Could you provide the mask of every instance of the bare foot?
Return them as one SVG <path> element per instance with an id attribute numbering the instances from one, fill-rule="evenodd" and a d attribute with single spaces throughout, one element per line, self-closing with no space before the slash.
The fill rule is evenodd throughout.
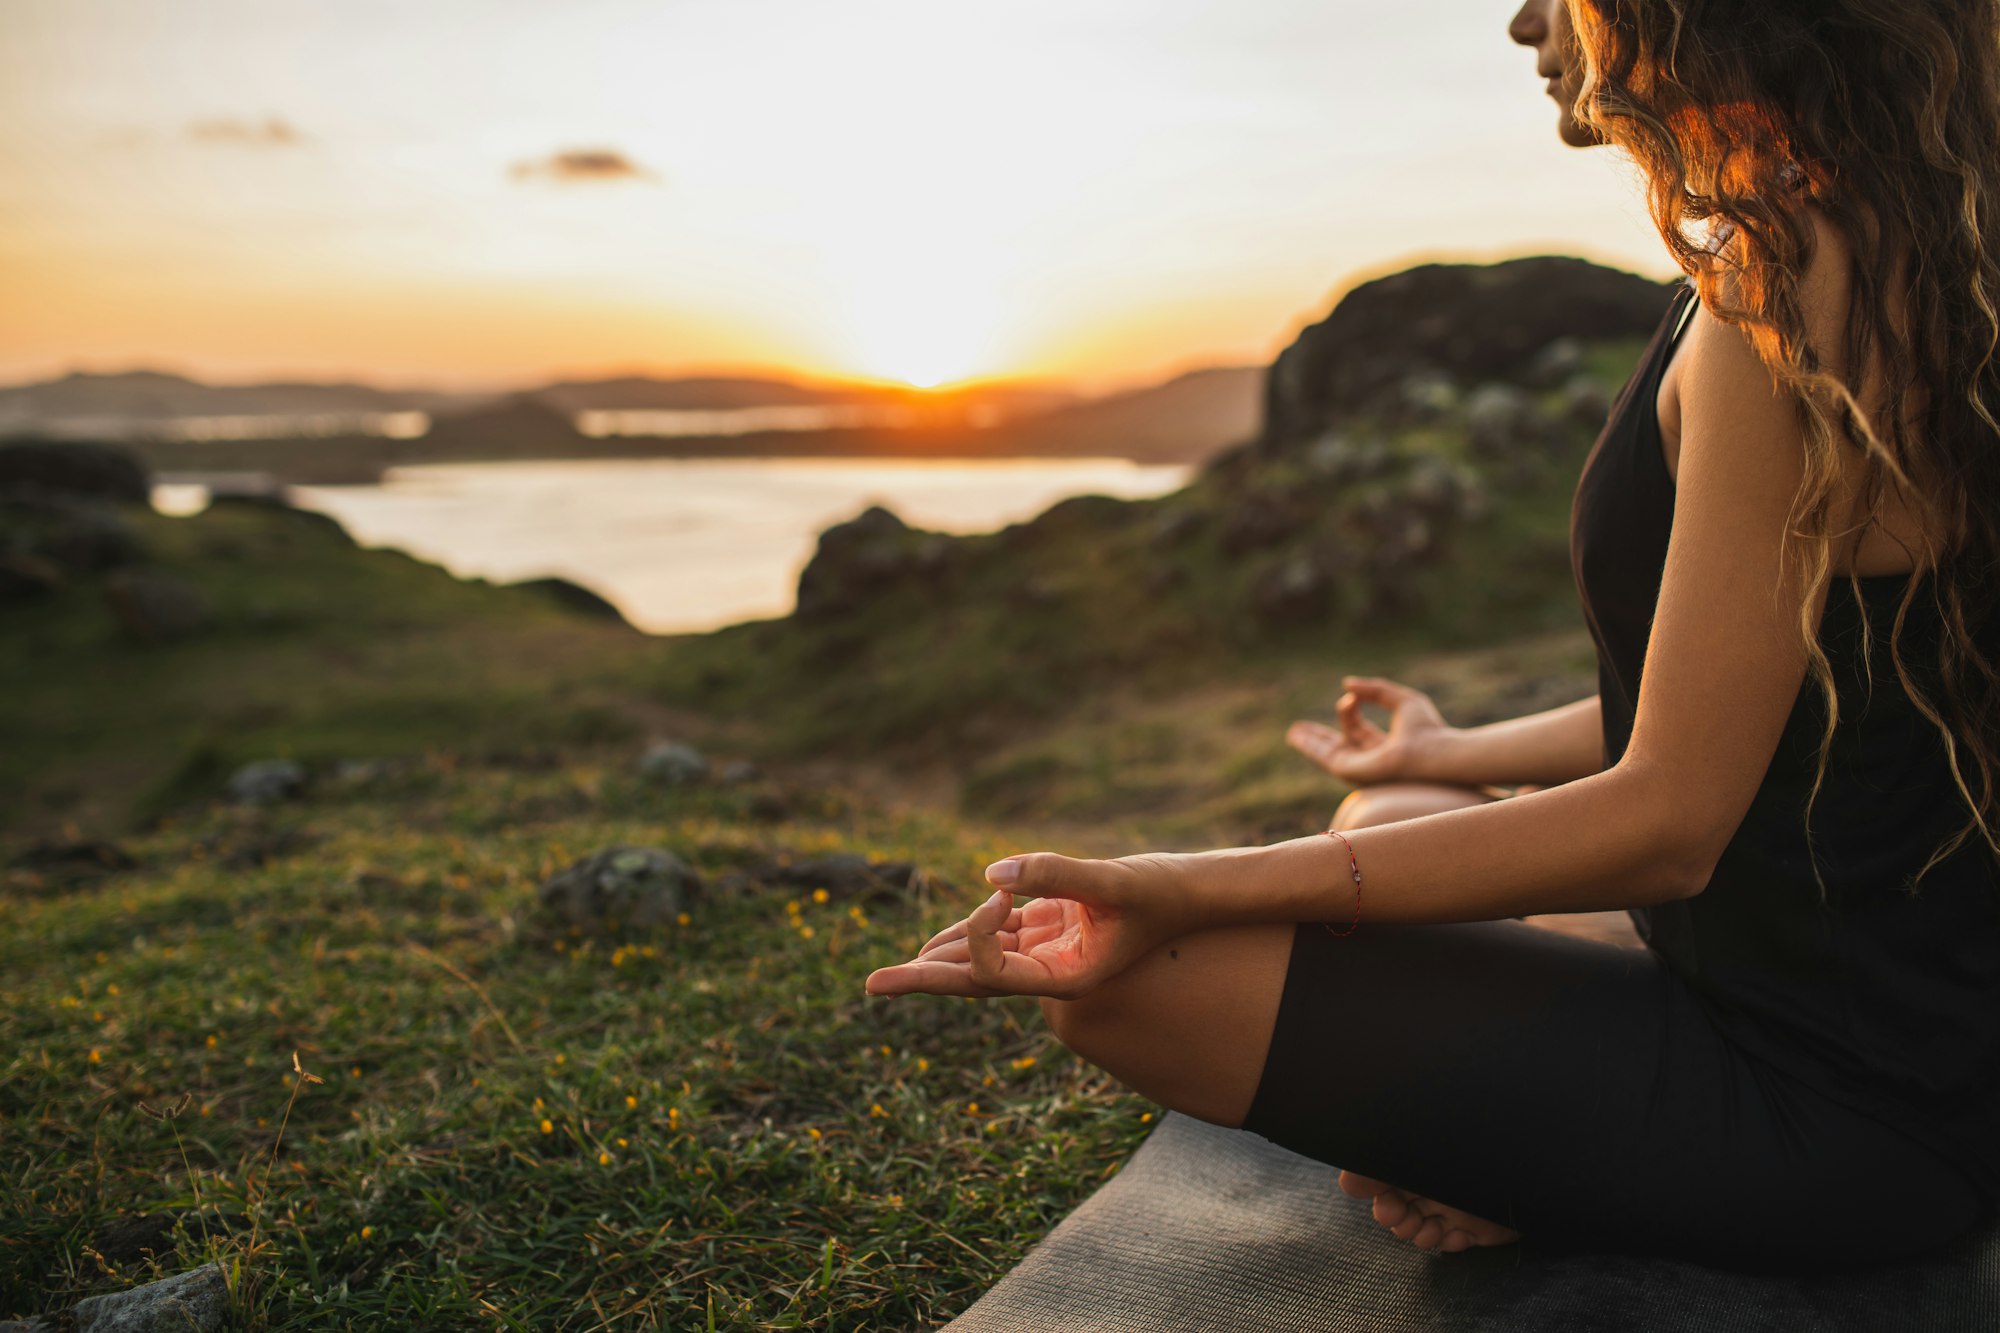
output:
<path id="1" fill-rule="evenodd" d="M 1352 1197 L 1373 1199 L 1373 1218 L 1400 1239 L 1427 1250 L 1455 1253 L 1478 1246 L 1506 1245 L 1520 1241 L 1520 1234 L 1504 1226 L 1408 1192 L 1378 1180 L 1342 1170 L 1338 1181 L 1342 1190 Z"/>

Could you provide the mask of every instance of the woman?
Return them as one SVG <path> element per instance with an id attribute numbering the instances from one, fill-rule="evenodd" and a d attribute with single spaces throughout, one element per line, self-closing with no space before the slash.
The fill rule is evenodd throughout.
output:
<path id="1" fill-rule="evenodd" d="M 988 869 L 998 892 L 908 962 L 870 975 L 871 994 L 1035 995 L 1064 1043 L 1156 1102 L 1348 1168 L 1342 1182 L 1403 1240 L 1449 1251 L 1531 1237 L 1751 1267 L 1893 1259 L 1937 1248 L 1988 1216 L 2000 1194 L 2000 674 L 2000 619 L 1988 614 L 2000 568 L 2000 177 L 2000 4 L 1992 0 L 1529 0 L 1510 31 L 1536 52 L 1569 144 L 1616 143 L 1640 163 L 1660 232 L 1689 276 L 1585 466 L 1573 507 L 1572 558 L 1601 669 L 1598 697 L 1505 724 L 1455 731 L 1418 692 L 1383 681 L 1352 682 L 1338 729 L 1294 728 L 1293 742 L 1361 786 L 1338 810 L 1331 833 L 1268 847 L 1087 862 L 1039 852 Z M 1511 917 L 1628 910 L 1646 948 L 1566 937 Z M 1362 699 L 1391 708 L 1386 733 L 1360 720 Z"/>

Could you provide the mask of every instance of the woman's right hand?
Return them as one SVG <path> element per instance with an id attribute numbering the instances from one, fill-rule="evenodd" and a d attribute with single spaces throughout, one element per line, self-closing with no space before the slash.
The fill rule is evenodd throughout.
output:
<path id="1" fill-rule="evenodd" d="M 1296 721 L 1287 732 L 1287 742 L 1333 776 L 1353 786 L 1386 782 L 1430 779 L 1440 752 L 1456 732 L 1443 718 L 1433 701 L 1422 692 L 1387 679 L 1349 676 L 1342 679 L 1345 691 L 1337 702 L 1338 727 L 1311 721 Z M 1362 715 L 1363 703 L 1379 704 L 1391 713 L 1387 732 Z"/>

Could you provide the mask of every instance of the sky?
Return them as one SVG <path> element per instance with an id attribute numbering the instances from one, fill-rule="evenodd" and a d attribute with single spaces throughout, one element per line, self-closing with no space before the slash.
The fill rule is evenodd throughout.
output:
<path id="1" fill-rule="evenodd" d="M 1632 168 L 1609 151 L 1564 149 L 1532 53 L 1508 42 L 1509 0 L 561 0 L 0 0 L 0 383 L 83 369 L 163 368 L 217 381 L 358 377 L 389 385 L 500 386 L 574 375 L 748 370 L 932 384 L 978 377 L 1049 377 L 1103 389 L 1206 364 L 1265 362 L 1357 279 L 1424 260 L 1564 251 L 1664 276 L 1671 268 L 1643 209 Z"/>

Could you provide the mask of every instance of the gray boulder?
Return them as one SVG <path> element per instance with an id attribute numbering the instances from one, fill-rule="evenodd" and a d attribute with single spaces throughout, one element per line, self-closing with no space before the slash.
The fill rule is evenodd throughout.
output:
<path id="1" fill-rule="evenodd" d="M 876 594 L 903 583 L 936 578 L 951 564 L 953 544 L 949 537 L 909 528 L 896 514 L 874 505 L 855 518 L 827 529 L 820 536 L 814 556 L 801 574 L 797 592 L 797 614 L 808 618 L 841 613 L 859 606 Z"/>
<path id="2" fill-rule="evenodd" d="M 229 1318 L 229 1296 L 225 1276 L 219 1264 L 206 1266 L 125 1291 L 87 1298 L 78 1302 L 71 1313 L 77 1333 L 200 1333 L 222 1328 Z"/>
<path id="3" fill-rule="evenodd" d="M 231 800 L 244 805 L 272 805 L 302 796 L 306 781 L 306 771 L 295 761 L 279 759 L 252 762 L 238 769 L 228 780 L 227 791 Z"/>
<path id="4" fill-rule="evenodd" d="M 688 909 L 704 888 L 702 877 L 679 856 L 660 848 L 612 846 L 579 860 L 546 881 L 539 890 L 539 903 L 565 924 L 593 931 L 654 928 L 672 923 L 679 914 Z"/>
<path id="5" fill-rule="evenodd" d="M 653 745 L 643 755 L 639 764 L 640 775 L 647 781 L 660 786 L 672 787 L 694 784 L 707 779 L 710 769 L 708 760 L 694 747 L 685 743 L 669 741 Z"/>

